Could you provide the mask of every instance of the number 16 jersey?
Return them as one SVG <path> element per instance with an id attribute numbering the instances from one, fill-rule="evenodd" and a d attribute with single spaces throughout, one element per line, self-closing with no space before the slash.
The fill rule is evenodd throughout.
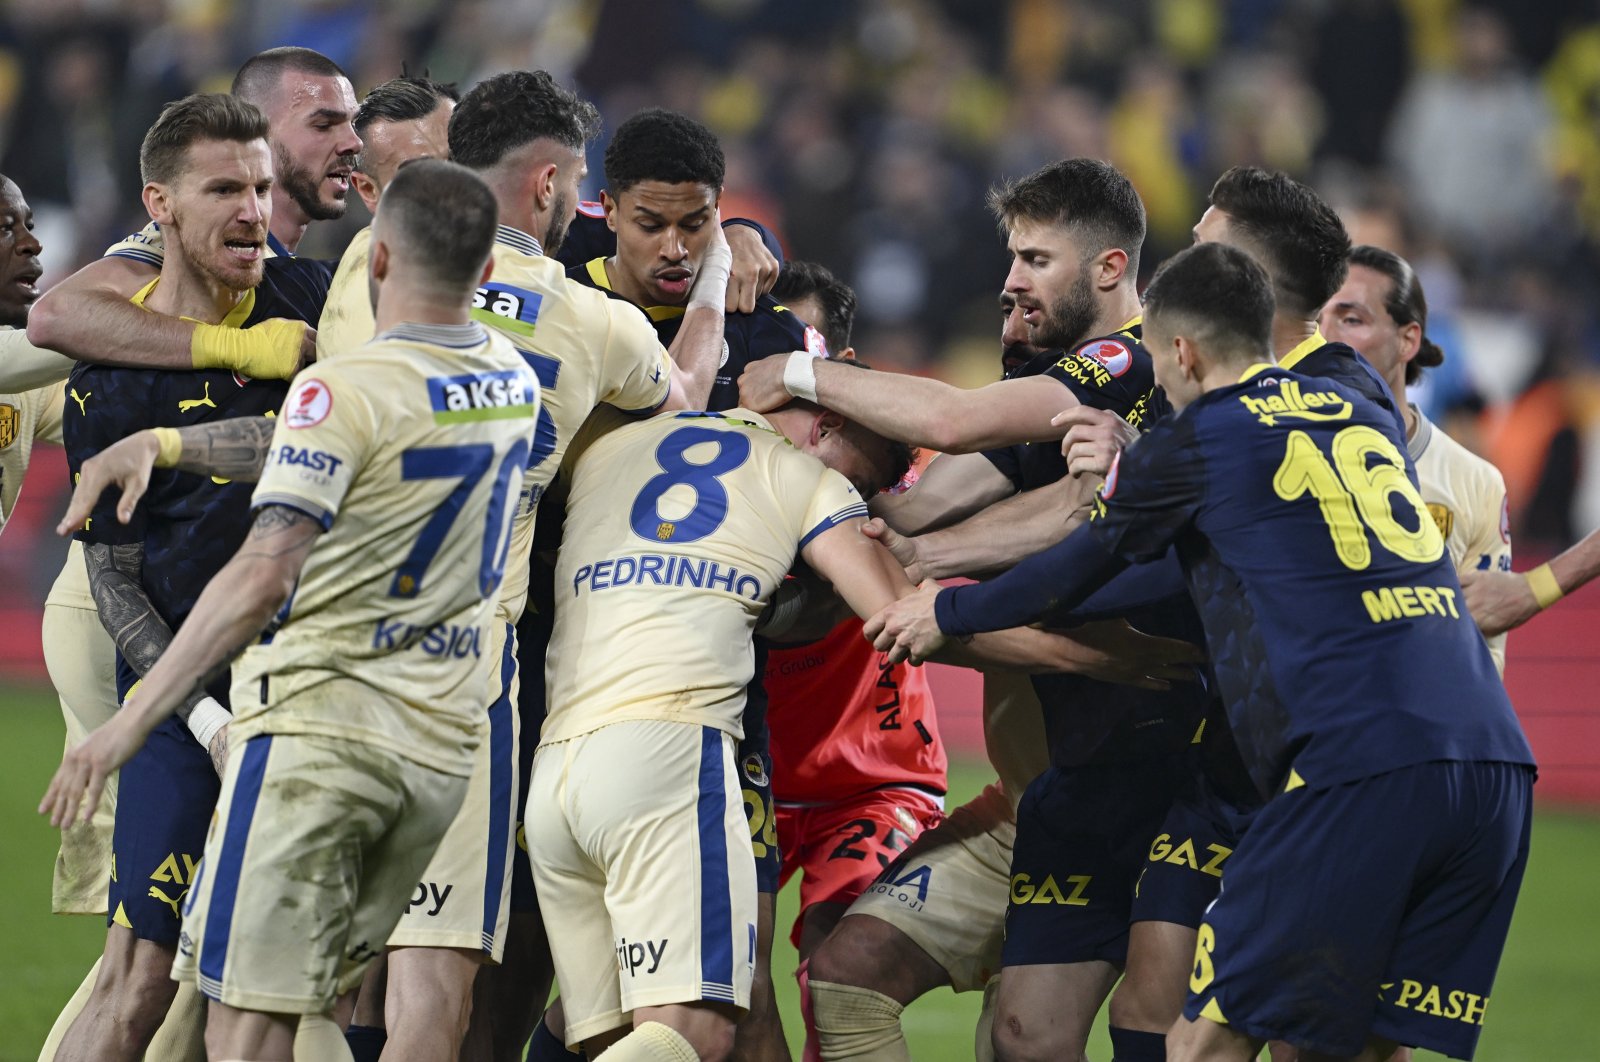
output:
<path id="1" fill-rule="evenodd" d="M 751 633 L 767 600 L 807 541 L 838 524 L 866 517 L 866 505 L 844 477 L 796 448 L 757 414 L 737 408 L 726 413 L 677 413 L 622 425 L 592 444 L 575 462 L 555 580 L 555 622 L 547 661 L 548 711 L 540 744 L 567 740 L 611 723 L 627 720 L 668 720 L 708 726 L 742 737 L 741 716 L 754 669 Z"/>
<path id="2" fill-rule="evenodd" d="M 1111 470 L 1087 529 L 1106 550 L 1128 561 L 1153 561 L 1175 542 L 1205 628 L 1211 660 L 1240 751 L 1264 796 L 1305 785 L 1321 788 L 1428 761 L 1499 761 L 1532 765 L 1533 759 L 1491 658 L 1468 612 L 1440 531 L 1416 489 L 1393 416 L 1340 383 L 1257 365 L 1237 384 L 1209 392 L 1131 445 Z"/>

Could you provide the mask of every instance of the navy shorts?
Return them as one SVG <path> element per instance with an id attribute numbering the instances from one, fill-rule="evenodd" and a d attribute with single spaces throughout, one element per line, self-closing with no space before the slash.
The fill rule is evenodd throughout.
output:
<path id="1" fill-rule="evenodd" d="M 182 721 L 170 716 L 155 728 L 140 750 L 121 768 L 112 842 L 113 868 L 108 894 L 108 924 L 130 928 L 137 938 L 175 947 L 179 938 L 182 905 L 193 882 L 220 792 L 220 781 L 207 750 L 202 748 Z"/>
<path id="2" fill-rule="evenodd" d="M 1172 760 L 1156 759 L 1142 763 L 1065 769 L 1050 767 L 1030 784 L 1019 803 L 1002 958 L 1002 966 L 1067 964 L 1101 959 L 1119 966 L 1125 963 L 1133 892 L 1147 846 L 1172 801 L 1173 782 L 1182 776 Z"/>
<path id="3" fill-rule="evenodd" d="M 771 785 L 772 762 L 768 744 L 768 734 L 764 726 L 759 733 L 747 732 L 737 747 L 736 760 L 746 816 L 750 826 L 752 849 L 755 860 L 758 893 L 778 893 L 782 865 L 777 833 L 776 808 Z"/>
<path id="4" fill-rule="evenodd" d="M 1198 929 L 1206 910 L 1221 889 L 1223 871 L 1256 809 L 1244 810 L 1227 803 L 1204 782 L 1197 779 L 1197 790 L 1177 796 L 1148 846 L 1135 889 L 1130 920 L 1167 922 Z"/>
<path id="5" fill-rule="evenodd" d="M 1355 1055 L 1372 1036 L 1468 1060 L 1474 1051 L 1525 868 L 1531 824 L 1532 769 L 1505 763 L 1432 762 L 1324 789 L 1299 788 L 1276 796 L 1258 813 L 1228 865 L 1223 889 L 1201 925 L 1185 1015 L 1224 1023 L 1247 1035 L 1338 1056 Z"/>

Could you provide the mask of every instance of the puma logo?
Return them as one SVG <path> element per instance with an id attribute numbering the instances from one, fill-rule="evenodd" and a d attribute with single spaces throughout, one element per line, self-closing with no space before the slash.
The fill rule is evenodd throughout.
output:
<path id="1" fill-rule="evenodd" d="M 92 392 L 86 393 L 80 396 L 75 388 L 71 388 L 68 393 L 69 397 L 73 399 L 79 406 L 81 415 L 86 415 L 86 410 L 84 407 L 85 400 L 92 395 Z"/>
<path id="2" fill-rule="evenodd" d="M 189 889 L 184 889 L 176 899 L 170 897 L 163 891 L 155 886 L 151 886 L 148 894 L 150 898 L 159 900 L 172 908 L 175 916 L 181 918 L 181 911 L 180 906 Z"/>
<path id="3" fill-rule="evenodd" d="M 203 397 L 198 399 L 180 400 L 178 406 L 180 413 L 189 411 L 195 408 L 203 406 L 217 408 L 209 395 L 209 380 L 204 383 L 204 392 Z"/>

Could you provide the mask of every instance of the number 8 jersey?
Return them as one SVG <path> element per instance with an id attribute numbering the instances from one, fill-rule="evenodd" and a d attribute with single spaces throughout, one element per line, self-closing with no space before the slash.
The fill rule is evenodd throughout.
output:
<path id="1" fill-rule="evenodd" d="M 800 548 L 821 532 L 867 513 L 865 502 L 842 475 L 794 447 L 757 414 L 736 408 L 725 413 L 676 413 L 624 424 L 592 444 L 572 466 L 572 482 L 555 582 L 555 622 L 547 661 L 548 711 L 540 744 L 566 740 L 623 720 L 669 720 L 709 726 L 741 737 L 746 688 L 753 678 L 752 630 L 771 593 L 792 566 Z"/>
<path id="2" fill-rule="evenodd" d="M 251 505 L 287 505 L 319 520 L 326 532 L 309 554 L 295 590 L 272 628 L 233 667 L 234 742 L 257 733 L 310 733 L 373 744 L 449 772 L 467 776 L 484 721 L 488 621 L 506 568 L 511 529 L 540 411 L 540 383 L 511 343 L 475 324 L 450 326 L 405 325 L 301 373 L 288 394 Z"/>
<path id="3" fill-rule="evenodd" d="M 1243 759 L 1265 795 L 1303 785 L 1325 787 L 1432 760 L 1534 762 L 1484 641 L 1469 616 L 1443 540 L 1417 489 L 1393 416 L 1340 383 L 1257 365 L 1238 384 L 1206 393 L 1177 415 L 1163 419 L 1113 466 L 1088 528 L 1106 550 L 1130 561 L 1155 560 L 1174 542 L 1205 626 L 1212 664 Z"/>

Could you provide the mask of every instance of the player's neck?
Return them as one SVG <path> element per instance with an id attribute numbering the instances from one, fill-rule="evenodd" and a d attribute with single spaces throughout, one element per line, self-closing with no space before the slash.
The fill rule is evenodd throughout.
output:
<path id="1" fill-rule="evenodd" d="M 381 334 L 403 324 L 444 325 L 465 325 L 471 322 L 470 303 L 460 298 L 442 297 L 438 291 L 426 285 L 410 285 L 390 279 L 381 287 L 374 315 L 375 334 Z"/>
<path id="2" fill-rule="evenodd" d="M 1137 291 L 1129 285 L 1119 285 L 1115 290 L 1113 296 L 1102 303 L 1099 314 L 1092 327 L 1092 331 L 1085 338 L 1109 335 L 1126 326 L 1128 322 L 1140 316 L 1142 310 Z"/>
<path id="3" fill-rule="evenodd" d="M 1278 314 L 1273 317 L 1272 330 L 1272 347 L 1275 358 L 1282 358 L 1317 332 L 1317 319 Z"/>
<path id="4" fill-rule="evenodd" d="M 174 255 L 170 249 L 164 259 L 159 283 L 144 303 L 146 309 L 171 316 L 186 317 L 209 324 L 217 324 L 224 320 L 246 295 L 250 289 L 237 290 L 228 287 L 192 266 L 180 255 Z"/>
<path id="5" fill-rule="evenodd" d="M 281 185 L 275 184 L 272 190 L 273 213 L 269 231 L 291 254 L 296 251 L 309 225 L 311 219 L 304 213 L 296 202 L 283 190 Z"/>

